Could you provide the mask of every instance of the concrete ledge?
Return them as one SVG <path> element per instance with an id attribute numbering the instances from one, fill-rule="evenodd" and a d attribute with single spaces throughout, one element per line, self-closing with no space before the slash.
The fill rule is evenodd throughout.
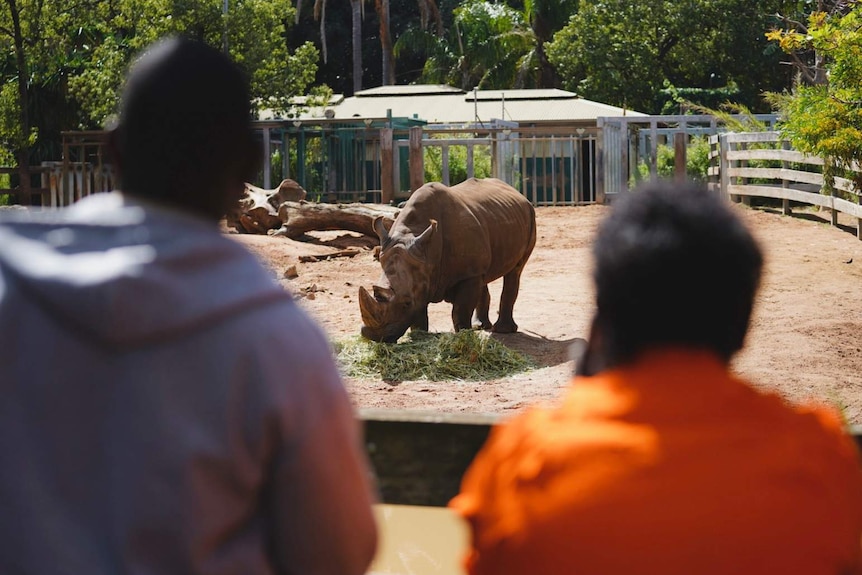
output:
<path id="1" fill-rule="evenodd" d="M 443 507 L 458 493 L 462 476 L 475 455 L 484 443 L 493 424 L 499 418 L 493 415 L 471 414 L 445 414 L 433 412 L 389 410 L 362 410 L 360 414 L 364 427 L 366 449 L 375 473 L 382 502 L 389 504 Z"/>
<path id="2" fill-rule="evenodd" d="M 462 476 L 476 454 L 485 442 L 492 426 L 503 418 L 490 414 L 451 414 L 426 411 L 398 410 L 360 410 L 359 415 L 363 423 L 366 449 L 374 470 L 382 503 L 386 504 L 443 507 L 458 493 Z M 862 426 L 853 426 L 849 429 L 858 446 L 862 449 Z"/>

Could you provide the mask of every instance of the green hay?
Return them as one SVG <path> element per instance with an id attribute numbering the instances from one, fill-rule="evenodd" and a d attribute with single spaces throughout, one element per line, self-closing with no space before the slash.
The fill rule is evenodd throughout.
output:
<path id="1" fill-rule="evenodd" d="M 456 333 L 438 333 L 412 332 L 394 344 L 376 343 L 357 336 L 348 340 L 334 343 L 339 367 L 346 376 L 362 379 L 381 379 L 385 381 L 424 380 L 436 381 L 455 380 L 476 381 L 491 380 L 505 377 L 534 368 L 533 362 L 526 356 L 505 346 L 485 333 L 472 330 L 463 330 Z"/>

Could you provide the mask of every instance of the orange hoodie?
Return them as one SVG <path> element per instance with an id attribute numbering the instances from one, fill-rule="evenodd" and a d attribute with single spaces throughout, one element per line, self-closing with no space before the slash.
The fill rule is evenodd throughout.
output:
<path id="1" fill-rule="evenodd" d="M 551 574 L 726 575 L 743 573 L 832 575 L 859 572 L 862 525 L 862 479 L 857 451 L 839 416 L 824 407 L 790 407 L 776 395 L 761 393 L 731 375 L 719 360 L 707 352 L 672 350 L 649 353 L 634 365 L 575 380 L 559 408 L 533 409 L 496 428 L 465 476 L 461 492 L 449 505 L 469 522 L 473 538 L 465 566 L 471 574 Z"/>

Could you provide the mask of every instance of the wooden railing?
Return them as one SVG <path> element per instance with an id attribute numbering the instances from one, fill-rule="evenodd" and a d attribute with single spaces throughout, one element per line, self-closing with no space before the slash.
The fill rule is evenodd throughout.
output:
<path id="1" fill-rule="evenodd" d="M 20 187 L 0 188 L 0 195 L 11 195 L 13 200 L 12 203 L 27 205 L 32 205 L 34 197 L 39 199 L 42 206 L 49 205 L 50 197 L 50 189 L 46 184 L 46 175 L 50 169 L 42 166 L 34 166 L 29 169 L 31 186 L 28 192 L 23 192 Z M 16 167 L 0 167 L 0 175 L 9 175 L 11 181 L 19 175 L 19 169 Z M 36 175 L 40 176 L 41 185 L 34 185 L 34 180 Z"/>
<path id="2" fill-rule="evenodd" d="M 749 202 L 751 197 L 779 199 L 786 214 L 791 212 L 793 202 L 816 206 L 830 211 L 832 225 L 838 225 L 838 214 L 842 213 L 856 218 L 857 236 L 862 240 L 862 206 L 860 202 L 860 192 L 849 178 L 834 177 L 831 189 L 827 193 L 823 173 L 824 163 L 823 159 L 792 150 L 788 142 L 782 138 L 778 132 L 753 132 L 749 133 L 724 133 L 708 137 L 711 146 L 709 176 L 711 189 L 718 191 L 736 201 Z"/>
<path id="3" fill-rule="evenodd" d="M 30 197 L 26 198 L 20 186 L 0 188 L 0 194 L 12 195 L 12 203 L 50 207 L 58 207 L 67 206 L 91 194 L 111 190 L 116 184 L 113 169 L 108 165 L 97 166 L 87 162 L 44 162 L 39 166 L 32 166 L 30 170 L 31 182 Z M 0 167 L 0 174 L 7 174 L 16 180 L 19 173 L 18 167 Z M 34 184 L 37 175 L 39 179 L 39 185 Z M 34 203 L 34 198 L 39 201 Z"/>

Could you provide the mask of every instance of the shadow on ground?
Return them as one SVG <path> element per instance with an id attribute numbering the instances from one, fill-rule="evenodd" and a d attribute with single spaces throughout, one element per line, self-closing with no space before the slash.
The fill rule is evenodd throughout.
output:
<path id="1" fill-rule="evenodd" d="M 581 338 L 574 338 L 563 340 L 553 340 L 531 332 L 520 331 L 512 334 L 492 334 L 492 337 L 508 347 L 529 357 L 540 367 L 551 367 L 575 360 L 586 341 Z"/>
<path id="2" fill-rule="evenodd" d="M 327 246 L 339 249 L 355 248 L 371 249 L 380 244 L 378 239 L 367 236 L 349 233 L 339 235 L 332 237 L 318 237 L 312 234 L 306 233 L 298 237 L 297 241 L 314 245 Z"/>
<path id="3" fill-rule="evenodd" d="M 819 212 L 808 209 L 796 207 L 788 216 L 793 218 L 821 224 L 831 225 L 831 214 L 827 211 Z M 855 225 L 839 222 L 834 227 L 842 231 L 857 236 L 857 229 Z M 781 215 L 783 214 L 782 210 L 778 208 L 763 206 L 757 206 L 756 209 L 766 212 Z"/>

